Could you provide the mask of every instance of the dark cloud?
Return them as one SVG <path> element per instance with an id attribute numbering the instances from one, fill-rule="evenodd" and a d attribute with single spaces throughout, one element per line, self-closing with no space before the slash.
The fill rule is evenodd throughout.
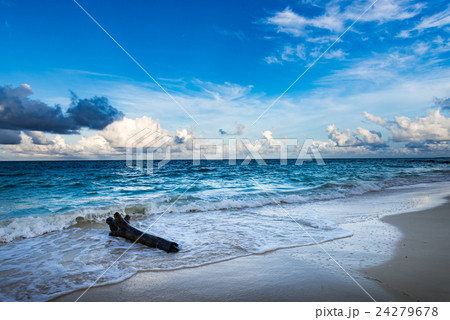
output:
<path id="1" fill-rule="evenodd" d="M 59 134 L 78 134 L 80 129 L 85 128 L 97 130 L 103 129 L 114 121 L 119 120 L 123 117 L 123 113 L 110 105 L 106 97 L 95 97 L 91 99 L 79 99 L 76 95 L 72 93 L 72 103 L 65 114 L 59 105 L 51 106 L 38 100 L 33 100 L 28 97 L 34 92 L 28 85 L 22 85 L 16 88 L 9 86 L 0 87 L 0 129 L 17 131 L 16 136 L 20 137 L 20 131 L 36 131 Z M 34 142 L 38 138 L 31 135 Z"/>
<path id="2" fill-rule="evenodd" d="M 385 149 L 389 147 L 387 144 L 361 144 L 362 147 L 363 145 L 366 149 L 374 151 L 382 149 Z"/>
<path id="3" fill-rule="evenodd" d="M 427 141 L 417 142 L 410 142 L 405 145 L 406 148 L 411 149 L 422 152 L 433 152 L 446 151 L 448 152 L 450 147 L 449 142 L 450 141 L 441 141 L 425 140 Z"/>
<path id="4" fill-rule="evenodd" d="M 101 130 L 111 123 L 122 118 L 123 114 L 115 108 L 109 105 L 107 98 L 101 97 L 95 97 L 91 99 L 78 99 L 74 94 L 72 98 L 72 104 L 65 115 L 59 105 L 52 107 L 40 101 L 28 98 L 33 92 L 29 86 L 22 85 L 14 89 L 10 86 L 0 87 L 0 129 L 19 130 L 27 130 L 38 131 L 61 134 L 75 134 L 82 128 Z"/>
<path id="5" fill-rule="evenodd" d="M 230 133 L 222 129 L 219 129 L 219 133 L 222 135 L 242 135 L 243 131 L 245 127 L 243 124 L 237 124 L 236 129 L 235 131 Z"/>
<path id="6" fill-rule="evenodd" d="M 377 135 L 379 138 L 382 138 L 382 136 L 381 132 L 373 130 L 370 130 L 370 133 Z"/>
<path id="7" fill-rule="evenodd" d="M 174 138 L 174 142 L 177 144 L 183 144 L 185 142 L 185 138 L 183 137 L 175 136 Z"/>
<path id="8" fill-rule="evenodd" d="M 419 149 L 423 150 L 424 149 L 428 149 L 429 147 L 426 142 L 410 142 L 406 144 L 405 143 L 405 147 L 409 149 Z"/>
<path id="9" fill-rule="evenodd" d="M 442 108 L 442 110 L 450 110 L 450 98 L 441 98 L 443 99 L 438 98 L 434 98 L 434 103 Z"/>
<path id="10" fill-rule="evenodd" d="M 21 140 L 21 138 L 20 131 L 10 130 L 4 129 L 0 129 L 0 144 L 20 144 Z"/>
<path id="11" fill-rule="evenodd" d="M 72 102 L 70 108 L 66 111 L 80 127 L 86 127 L 92 129 L 101 130 L 114 121 L 119 120 L 123 117 L 123 113 L 110 105 L 109 105 L 107 97 L 96 97 L 89 99 L 79 99 L 72 91 Z"/>
<path id="12" fill-rule="evenodd" d="M 60 106 L 51 107 L 44 103 L 37 100 L 28 99 L 28 96 L 33 93 L 30 87 L 26 85 L 22 85 L 14 89 L 10 86 L 0 87 L 0 129 L 19 130 L 33 130 L 54 133 L 59 133 L 63 134 L 72 133 L 76 133 L 80 128 L 72 118 L 64 116 Z"/>

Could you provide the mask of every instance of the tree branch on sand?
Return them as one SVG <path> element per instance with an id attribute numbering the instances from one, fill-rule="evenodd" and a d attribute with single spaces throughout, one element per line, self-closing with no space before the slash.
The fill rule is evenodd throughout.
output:
<path id="1" fill-rule="evenodd" d="M 131 216 L 127 215 L 123 218 L 117 211 L 114 215 L 114 218 L 110 217 L 105 221 L 109 225 L 111 232 L 108 234 L 111 236 L 122 237 L 131 241 L 139 243 L 146 245 L 150 247 L 157 248 L 165 251 L 168 253 L 175 252 L 179 252 L 178 244 L 174 242 L 170 241 L 164 239 L 144 232 L 133 227 L 129 224 Z"/>

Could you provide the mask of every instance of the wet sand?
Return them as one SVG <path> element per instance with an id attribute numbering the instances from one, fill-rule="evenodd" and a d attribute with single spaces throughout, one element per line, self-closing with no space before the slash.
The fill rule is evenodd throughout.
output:
<path id="1" fill-rule="evenodd" d="M 378 301 L 450 301 L 450 276 L 447 269 L 450 264 L 450 204 L 448 203 L 432 209 L 385 217 L 380 219 L 343 226 L 355 231 L 351 237 L 313 246 L 284 249 L 259 255 L 254 255 L 198 267 L 171 271 L 149 272 L 140 272 L 129 279 L 120 283 L 92 288 L 83 295 L 80 301 L 372 301 L 372 297 Z M 85 290 L 80 290 L 53 300 L 54 301 L 76 301 Z M 325 249 L 342 267 L 338 266 L 324 251 Z"/>
<path id="2" fill-rule="evenodd" d="M 382 219 L 402 230 L 403 237 L 397 245 L 394 257 L 384 264 L 364 270 L 368 274 L 381 281 L 385 288 L 400 295 L 400 300 L 413 301 L 450 301 L 450 204 L 448 203 L 433 209 L 385 217 Z"/>

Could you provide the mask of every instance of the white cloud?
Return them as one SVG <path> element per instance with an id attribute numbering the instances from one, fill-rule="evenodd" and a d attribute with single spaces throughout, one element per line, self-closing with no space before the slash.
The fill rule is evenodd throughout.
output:
<path id="1" fill-rule="evenodd" d="M 264 58 L 265 62 L 269 64 L 275 64 L 273 63 L 280 64 L 282 63 L 277 57 L 273 56 L 268 56 Z"/>
<path id="2" fill-rule="evenodd" d="M 227 82 L 223 84 L 218 84 L 210 82 L 201 81 L 197 79 L 193 83 L 199 87 L 205 92 L 212 95 L 217 101 L 230 101 L 239 99 L 244 97 L 250 93 L 253 87 L 252 85 L 244 86 Z"/>
<path id="3" fill-rule="evenodd" d="M 281 64 L 284 61 L 294 62 L 300 60 L 305 60 L 306 58 L 306 53 L 305 46 L 302 44 L 295 46 L 288 45 L 284 46 L 282 50 L 278 53 L 279 57 L 271 56 L 265 58 L 265 61 L 270 64 L 273 63 L 277 63 Z"/>
<path id="4" fill-rule="evenodd" d="M 180 91 L 170 91 L 171 95 L 199 122 L 199 128 L 208 134 L 215 132 L 221 127 L 226 127 L 230 124 L 243 122 L 248 118 L 256 119 L 260 108 L 270 103 L 263 93 L 252 93 L 252 85 L 245 86 L 226 82 L 219 84 L 197 80 L 193 80 Z M 140 118 L 144 115 L 152 115 L 152 119 L 159 119 L 166 129 L 174 133 L 176 129 L 189 128 L 193 125 L 192 120 L 186 116 L 182 110 L 162 92 L 156 88 L 142 84 L 133 85 L 120 83 L 105 82 L 98 90 L 102 91 L 116 105 L 121 109 L 127 110 L 127 118 Z"/>
<path id="5" fill-rule="evenodd" d="M 413 48 L 413 52 L 417 55 L 421 56 L 426 54 L 430 50 L 431 46 L 430 44 L 426 43 L 421 41 L 421 42 L 416 43 Z"/>
<path id="6" fill-rule="evenodd" d="M 87 138 L 83 136 L 73 147 L 66 145 L 67 153 L 77 156 L 78 155 L 88 156 L 99 155 L 114 155 L 120 154 L 120 151 L 113 147 L 110 142 L 100 135 L 98 134 Z"/>
<path id="7" fill-rule="evenodd" d="M 370 121 L 379 125 L 385 127 L 388 125 L 388 120 L 386 119 L 382 119 L 381 117 L 375 116 L 367 112 L 363 112 L 364 116 Z"/>
<path id="8" fill-rule="evenodd" d="M 300 44 L 296 46 L 286 45 L 278 53 L 278 57 L 274 56 L 274 55 L 263 58 L 269 64 L 276 63 L 280 64 L 284 61 L 291 62 L 295 62 L 307 60 L 309 58 L 315 58 L 322 53 L 324 49 L 320 47 L 314 47 L 308 54 L 304 44 Z M 336 50 L 331 50 L 324 55 L 324 59 L 334 59 L 343 60 L 347 54 L 341 48 Z"/>
<path id="9" fill-rule="evenodd" d="M 392 122 L 364 111 L 364 116 L 369 120 L 387 129 L 390 133 L 394 142 L 402 142 L 406 143 L 403 147 L 393 148 L 387 145 L 381 137 L 381 133 L 369 130 L 359 127 L 354 131 L 347 129 L 341 131 L 334 125 L 330 125 L 326 128 L 329 135 L 329 142 L 317 140 L 313 144 L 322 152 L 327 155 L 390 155 L 394 156 L 403 155 L 421 155 L 428 154 L 443 155 L 450 151 L 450 118 L 445 117 L 440 113 L 440 109 L 432 109 L 428 111 L 426 116 L 413 119 L 405 116 L 396 116 Z"/>
<path id="10" fill-rule="evenodd" d="M 341 49 L 336 49 L 338 50 L 332 50 L 326 53 L 324 56 L 325 59 L 336 59 L 341 60 L 345 58 L 348 54 L 346 53 Z"/>
<path id="11" fill-rule="evenodd" d="M 79 157 L 90 156 L 95 156 L 95 158 L 102 155 L 108 155 L 117 154 L 116 150 L 110 146 L 108 142 L 103 138 L 97 135 L 87 138 L 83 137 L 74 145 L 68 145 L 62 136 L 58 135 L 47 144 L 35 144 L 31 136 L 22 133 L 22 139 L 19 145 L 3 146 L 2 152 L 5 157 L 12 158 L 22 157 L 43 158 Z"/>
<path id="12" fill-rule="evenodd" d="M 304 60 L 306 59 L 305 46 L 301 44 L 302 45 L 298 45 L 295 47 L 289 46 L 285 46 L 281 54 L 281 59 L 285 61 L 294 61 L 298 59 Z"/>
<path id="13" fill-rule="evenodd" d="M 33 132 L 32 136 L 30 132 L 22 133 L 22 140 L 20 144 L 16 145 L 6 145 L 2 147 L 4 156 L 44 157 L 95 158 L 103 156 L 124 156 L 127 140 L 137 133 L 145 129 L 150 129 L 152 132 L 157 131 L 163 135 L 168 135 L 170 139 L 167 144 L 171 146 L 172 151 L 180 153 L 192 149 L 192 130 L 182 129 L 173 134 L 166 130 L 160 127 L 159 121 L 144 116 L 136 119 L 124 118 L 111 124 L 104 129 L 96 132 L 93 136 L 87 137 L 82 137 L 73 144 L 68 144 L 62 136 L 58 135 L 51 141 L 41 132 Z M 35 136 L 47 143 L 45 144 L 36 144 Z"/>
<path id="14" fill-rule="evenodd" d="M 296 46 L 286 45 L 278 52 L 278 58 L 274 55 L 268 56 L 264 58 L 264 61 L 269 64 L 274 64 L 272 63 L 281 64 L 284 62 L 282 61 L 295 62 L 301 60 L 306 60 L 307 56 L 306 55 L 306 49 L 304 44 L 300 44 Z"/>
<path id="15" fill-rule="evenodd" d="M 252 86 L 227 83 L 217 84 L 199 81 L 190 82 L 182 91 L 171 92 L 175 98 L 193 114 L 200 124 L 194 134 L 216 139 L 219 127 L 228 132 L 234 132 L 236 123 L 241 123 L 247 126 L 245 133 L 249 139 L 253 140 L 260 137 L 261 132 L 276 125 L 283 124 L 276 130 L 277 134 L 292 138 L 310 137 L 323 141 L 327 139 L 327 132 L 323 129 L 332 122 L 344 128 L 365 127 L 369 132 L 376 127 L 366 127 L 359 117 L 361 110 L 389 119 L 393 118 L 395 114 L 422 114 L 425 107 L 430 106 L 434 97 L 447 97 L 450 89 L 450 70 L 441 68 L 428 68 L 423 72 L 414 72 L 421 67 L 411 49 L 411 54 L 401 54 L 395 51 L 384 55 L 375 55 L 373 58 L 346 63 L 350 68 L 340 70 L 329 76 L 315 81 L 313 90 L 290 92 L 274 105 L 265 116 L 261 118 L 255 126 L 250 125 L 277 96 L 253 92 Z M 160 119 L 162 127 L 174 136 L 188 136 L 182 130 L 188 130 L 192 136 L 191 122 L 184 114 L 167 96 L 148 84 L 137 83 L 133 84 L 102 80 L 95 89 L 108 97 L 120 110 L 127 110 L 127 117 L 121 122 L 115 122 L 104 130 L 94 133 L 96 137 L 79 143 L 76 136 L 62 136 L 67 148 L 61 143 L 54 147 L 48 146 L 35 147 L 30 152 L 53 154 L 75 154 L 76 150 L 87 155 L 92 151 L 92 157 L 95 157 L 95 148 L 90 145 L 98 146 L 99 153 L 113 153 L 119 148 L 124 146 L 124 133 L 128 133 L 143 127 L 159 126 L 159 122 L 153 119 Z M 432 40 L 436 46 L 445 44 L 446 39 L 438 38 Z M 55 144 L 53 135 L 48 135 L 46 143 Z M 180 150 L 184 148 L 184 144 L 174 144 L 174 148 Z M 356 133 L 362 141 L 365 133 L 361 131 Z M 9 152 L 6 146 L 2 146 L 3 155 Z M 109 151 L 105 146 L 104 141 L 113 149 Z M 305 78 L 300 81 L 298 85 L 310 80 Z M 79 144 L 75 151 L 69 147 Z M 361 152 L 364 148 L 352 146 Z M 142 115 L 152 115 L 153 120 Z M 388 136 L 383 132 L 385 141 Z"/>
<path id="16" fill-rule="evenodd" d="M 449 5 L 446 10 L 443 11 L 435 14 L 431 16 L 423 18 L 419 24 L 412 29 L 421 31 L 432 28 L 438 27 L 442 27 L 447 25 L 450 24 L 450 5 Z"/>
<path id="17" fill-rule="evenodd" d="M 361 17 L 359 21 L 370 22 L 376 22 L 380 23 L 398 20 L 404 20 L 412 18 L 419 14 L 426 5 L 423 3 L 415 3 L 415 1 L 407 0 L 378 0 L 372 8 L 366 14 Z M 354 20 L 374 1 L 367 1 L 365 2 L 356 2 L 346 8 L 343 16 L 350 20 Z"/>
<path id="18" fill-rule="evenodd" d="M 334 146 L 343 147 L 363 147 L 366 149 L 372 149 L 385 148 L 386 146 L 385 142 L 381 138 L 381 134 L 377 132 L 372 131 L 359 127 L 355 131 L 351 132 L 348 128 L 341 132 L 335 125 L 330 125 L 327 127 L 327 131 L 329 134 L 329 138 L 333 143 Z"/>
<path id="19" fill-rule="evenodd" d="M 403 30 L 399 32 L 395 37 L 400 38 L 406 38 L 404 39 L 412 37 L 410 30 Z"/>
<path id="20" fill-rule="evenodd" d="M 114 122 L 108 126 L 103 130 L 98 132 L 97 135 L 104 138 L 112 147 L 117 148 L 125 148 L 127 140 L 133 135 L 145 129 L 149 129 L 152 131 L 159 131 L 165 134 L 169 135 L 168 131 L 161 128 L 159 123 L 160 122 L 144 116 L 136 119 L 123 118 L 122 120 Z"/>
<path id="21" fill-rule="evenodd" d="M 43 145 L 47 145 L 52 143 L 45 135 L 43 132 L 37 131 L 24 131 L 25 134 L 31 137 L 34 144 Z"/>
<path id="22" fill-rule="evenodd" d="M 313 144 L 322 155 L 322 156 L 331 157 L 338 156 L 342 157 L 363 156 L 380 156 L 380 150 L 376 149 L 371 150 L 363 146 L 348 146 L 344 147 L 338 146 L 334 141 L 330 141 L 326 142 L 318 140 L 314 140 Z M 383 154 L 386 155 L 388 151 L 382 150 Z"/>
<path id="23" fill-rule="evenodd" d="M 348 129 L 341 131 L 334 125 L 329 125 L 327 128 L 327 132 L 329 133 L 329 137 L 331 141 L 332 141 L 338 146 L 350 146 L 355 144 L 356 140 L 354 136 L 352 135 L 350 130 Z"/>
<path id="24" fill-rule="evenodd" d="M 378 132 L 370 131 L 366 129 L 359 127 L 355 130 L 355 135 L 357 135 L 364 145 L 384 145 L 385 143 L 381 138 L 381 134 Z"/>
<path id="25" fill-rule="evenodd" d="M 308 42 L 320 44 L 325 44 L 333 42 L 337 39 L 337 36 L 335 35 L 326 35 L 324 36 L 316 36 L 318 37 L 309 36 L 308 38 L 304 39 Z M 340 42 L 341 40 L 337 41 Z"/>
<path id="26" fill-rule="evenodd" d="M 418 50 L 423 53 L 427 50 L 425 47 L 419 48 L 417 44 L 412 47 L 404 49 L 403 51 L 407 51 L 406 53 L 395 50 L 385 54 L 373 54 L 372 57 L 365 59 L 354 59 L 352 64 L 348 67 L 335 71 L 331 75 L 323 77 L 320 81 L 320 83 L 335 83 L 336 81 L 349 80 L 353 80 L 362 81 L 367 80 L 372 81 L 375 83 L 383 83 L 387 84 L 394 80 L 399 84 L 399 80 L 410 81 L 414 78 L 414 74 L 407 79 L 403 79 L 401 73 L 406 72 L 413 71 L 417 72 L 421 65 L 420 57 L 414 54 L 413 50 Z M 426 75 L 426 73 L 422 73 L 422 77 Z"/>
<path id="27" fill-rule="evenodd" d="M 309 17 L 296 13 L 289 6 L 282 11 L 276 12 L 273 16 L 269 17 L 265 20 L 265 24 L 274 25 L 278 33 L 286 33 L 296 37 L 306 37 L 312 29 L 319 29 L 326 30 L 333 33 L 339 33 L 343 31 L 346 25 L 358 18 L 365 9 L 369 6 L 371 2 L 355 2 L 345 8 L 341 8 L 338 1 L 333 1 L 327 5 L 323 14 L 313 17 Z M 376 22 L 381 23 L 398 20 L 405 20 L 413 17 L 420 13 L 425 4 L 413 3 L 409 0 L 378 0 L 376 4 L 358 21 L 363 22 Z"/>
<path id="28" fill-rule="evenodd" d="M 296 36 L 305 36 L 307 33 L 306 27 L 312 27 L 326 29 L 334 32 L 343 31 L 343 20 L 338 17 L 338 8 L 334 7 L 330 7 L 324 15 L 310 19 L 293 12 L 291 8 L 287 7 L 285 10 L 278 12 L 273 16 L 266 19 L 266 23 L 277 27 L 277 32 L 287 33 Z"/>
<path id="29" fill-rule="evenodd" d="M 263 132 L 262 131 L 262 135 L 269 143 L 270 144 L 273 139 L 272 132 L 268 130 L 267 130 Z"/>
<path id="30" fill-rule="evenodd" d="M 437 13 L 433 15 L 422 18 L 421 20 L 415 27 L 399 32 L 396 37 L 401 38 L 411 38 L 415 30 L 420 33 L 429 29 L 436 28 L 441 28 L 450 24 L 450 4 L 446 10 Z"/>
<path id="31" fill-rule="evenodd" d="M 212 138 L 217 137 L 219 127 L 230 134 L 237 130 L 233 127 L 238 123 L 246 125 L 248 138 L 256 139 L 262 131 L 281 123 L 278 133 L 292 138 L 302 137 L 306 134 L 316 139 L 325 139 L 327 135 L 324 129 L 329 124 L 335 122 L 342 126 L 349 127 L 365 126 L 361 123 L 355 125 L 355 121 L 360 121 L 361 109 L 385 117 L 393 117 L 395 112 L 402 114 L 423 112 L 424 108 L 432 103 L 433 97 L 447 97 L 450 89 L 450 71 L 442 69 L 402 75 L 401 71 L 417 66 L 414 54 L 408 56 L 392 53 L 353 63 L 349 68 L 338 71 L 334 74 L 314 83 L 316 88 L 305 93 L 291 92 L 273 106 L 266 115 L 259 120 L 255 126 L 250 125 L 276 97 L 253 93 L 249 86 L 218 84 L 199 82 L 206 86 L 199 91 L 174 94 L 175 98 L 190 110 L 200 124 L 195 134 Z M 152 114 L 152 118 L 161 118 L 161 126 L 171 132 L 191 127 L 192 123 L 187 119 L 182 123 L 183 113 L 171 102 L 158 92 L 147 88 L 129 87 L 123 92 L 120 86 L 109 84 L 110 91 L 106 94 L 116 101 L 125 97 L 127 102 L 136 106 L 136 114 L 133 118 L 142 118 L 142 114 Z"/>
<path id="32" fill-rule="evenodd" d="M 450 119 L 441 114 L 440 109 L 432 109 L 427 111 L 427 115 L 423 117 L 417 117 L 414 119 L 404 116 L 398 116 L 394 117 L 394 121 L 390 121 L 376 117 L 368 113 L 364 113 L 365 117 L 369 120 L 384 127 L 390 131 L 395 142 L 426 142 L 434 141 L 438 142 L 443 141 L 450 141 Z"/>
<path id="33" fill-rule="evenodd" d="M 365 112 L 364 115 L 366 119 L 387 129 L 391 133 L 393 142 L 407 142 L 405 147 L 394 149 L 388 146 L 382 138 L 381 133 L 358 126 L 353 132 L 349 129 L 341 130 L 334 125 L 328 125 L 327 129 L 329 141 L 314 140 L 314 145 L 322 152 L 327 155 L 343 155 L 352 156 L 371 155 L 436 153 L 448 151 L 450 138 L 450 119 L 442 115 L 438 109 L 428 111 L 426 116 L 414 119 L 404 116 L 397 116 L 391 121 Z M 140 130 L 147 128 L 158 131 L 170 137 L 165 146 L 170 146 L 173 158 L 184 158 L 190 159 L 192 155 L 192 142 L 195 137 L 192 130 L 184 129 L 178 130 L 173 134 L 159 126 L 159 122 L 146 117 L 135 119 L 125 118 L 110 125 L 106 128 L 89 137 L 83 137 L 74 144 L 69 144 L 59 134 L 50 141 L 45 135 L 40 138 L 48 140 L 48 144 L 35 144 L 31 136 L 22 133 L 22 142 L 18 145 L 3 146 L 3 156 L 6 151 L 10 157 L 17 159 L 22 157 L 43 158 L 123 158 L 127 139 Z M 261 133 L 263 140 L 255 140 L 246 146 L 238 140 L 237 149 L 239 155 L 246 155 L 249 148 L 269 157 L 278 153 L 278 147 L 282 141 L 274 137 L 272 130 L 266 130 Z M 226 156 L 228 148 L 225 143 L 224 151 Z M 299 150 L 299 144 L 294 149 Z"/>

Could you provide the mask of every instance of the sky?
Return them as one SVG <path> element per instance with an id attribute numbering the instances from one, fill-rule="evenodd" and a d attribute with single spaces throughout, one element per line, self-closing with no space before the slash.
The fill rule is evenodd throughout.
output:
<path id="1" fill-rule="evenodd" d="M 147 127 L 172 137 L 168 143 L 177 154 L 189 157 L 194 139 L 249 139 L 253 145 L 262 140 L 261 152 L 274 156 L 282 139 L 297 139 L 300 145 L 289 147 L 294 154 L 308 138 L 325 157 L 411 157 L 450 156 L 450 6 L 447 1 L 378 0 L 328 1 L 301 0 L 297 1 L 200 1 L 76 0 L 40 1 L 0 0 L 0 160 L 67 159 L 123 159 L 127 139 Z M 246 152 L 248 148 L 240 143 L 238 152 Z"/>

